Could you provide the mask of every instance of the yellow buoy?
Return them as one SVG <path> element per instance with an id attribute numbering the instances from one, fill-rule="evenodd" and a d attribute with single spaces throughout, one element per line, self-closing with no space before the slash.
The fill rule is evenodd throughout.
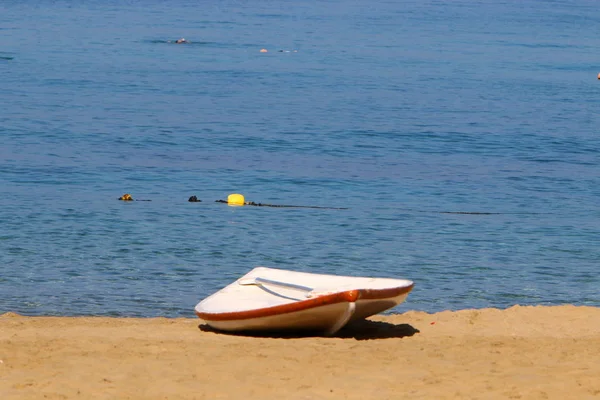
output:
<path id="1" fill-rule="evenodd" d="M 245 200 L 243 195 L 241 194 L 230 194 L 227 199 L 227 201 L 228 205 L 233 206 L 242 206 L 245 204 Z"/>
<path id="2" fill-rule="evenodd" d="M 597 77 L 598 77 L 599 81 L 600 79 L 600 72 Z"/>
<path id="3" fill-rule="evenodd" d="M 259 51 L 262 53 L 267 53 L 268 51 L 268 50 L 264 48 Z"/>

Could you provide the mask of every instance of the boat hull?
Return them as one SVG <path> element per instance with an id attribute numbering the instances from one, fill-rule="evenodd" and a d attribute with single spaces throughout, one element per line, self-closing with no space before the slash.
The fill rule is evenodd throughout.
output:
<path id="1" fill-rule="evenodd" d="M 259 267 L 220 291 L 200 302 L 195 309 L 196 315 L 214 329 L 232 332 L 305 331 L 313 331 L 331 335 L 351 321 L 362 319 L 394 307 L 404 301 L 413 287 L 412 281 L 381 278 L 366 278 L 302 273 Z M 261 278 L 265 283 L 255 283 Z"/>

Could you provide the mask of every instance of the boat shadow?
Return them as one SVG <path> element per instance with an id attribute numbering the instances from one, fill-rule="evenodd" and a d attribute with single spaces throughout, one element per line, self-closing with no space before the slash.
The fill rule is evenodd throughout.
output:
<path id="1" fill-rule="evenodd" d="M 394 324 L 385 322 L 368 320 L 363 320 L 350 323 L 335 334 L 331 336 L 325 336 L 318 332 L 279 331 L 277 332 L 226 332 L 215 329 L 206 324 L 201 324 L 197 327 L 202 331 L 232 336 L 239 336 L 263 338 L 270 338 L 291 339 L 311 337 L 329 337 L 347 339 L 364 340 L 385 339 L 411 337 L 420 331 L 409 324 Z"/>
<path id="2" fill-rule="evenodd" d="M 420 331 L 409 324 L 395 324 L 379 321 L 365 320 L 361 320 L 350 323 L 333 336 L 343 338 L 352 338 L 358 340 L 385 339 L 410 337 L 420 332 Z"/>

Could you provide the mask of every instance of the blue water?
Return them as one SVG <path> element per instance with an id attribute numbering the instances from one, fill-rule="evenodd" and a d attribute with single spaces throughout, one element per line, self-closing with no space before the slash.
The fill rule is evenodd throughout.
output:
<path id="1" fill-rule="evenodd" d="M 0 310 L 32 315 L 191 316 L 197 302 L 258 265 L 311 272 L 408 278 L 417 284 L 406 302 L 391 312 L 567 303 L 600 306 L 600 82 L 595 78 L 600 70 L 600 10 L 594 1 L 321 1 L 99 1 L 2 0 L 0 10 Z M 243 193 L 249 202 L 344 208 L 348 209 L 233 207 L 214 202 L 232 193 Z M 144 201 L 126 203 L 117 200 L 124 192 Z M 184 45 L 167 43 L 182 36 L 191 42 Z M 187 202 L 195 194 L 202 203 Z"/>

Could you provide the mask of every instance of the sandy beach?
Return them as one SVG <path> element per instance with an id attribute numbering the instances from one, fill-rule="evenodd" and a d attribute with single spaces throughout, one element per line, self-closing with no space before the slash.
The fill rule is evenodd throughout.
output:
<path id="1" fill-rule="evenodd" d="M 83 398 L 106 399 L 397 399 L 600 399 L 600 308 L 567 306 L 545 307 L 513 307 L 505 310 L 487 309 L 435 313 L 411 312 L 387 316 L 377 316 L 348 328 L 335 337 L 254 337 L 223 334 L 210 331 L 199 319 L 68 317 L 26 317 L 8 312 L 0 316 L 0 399 L 62 399 Z"/>

